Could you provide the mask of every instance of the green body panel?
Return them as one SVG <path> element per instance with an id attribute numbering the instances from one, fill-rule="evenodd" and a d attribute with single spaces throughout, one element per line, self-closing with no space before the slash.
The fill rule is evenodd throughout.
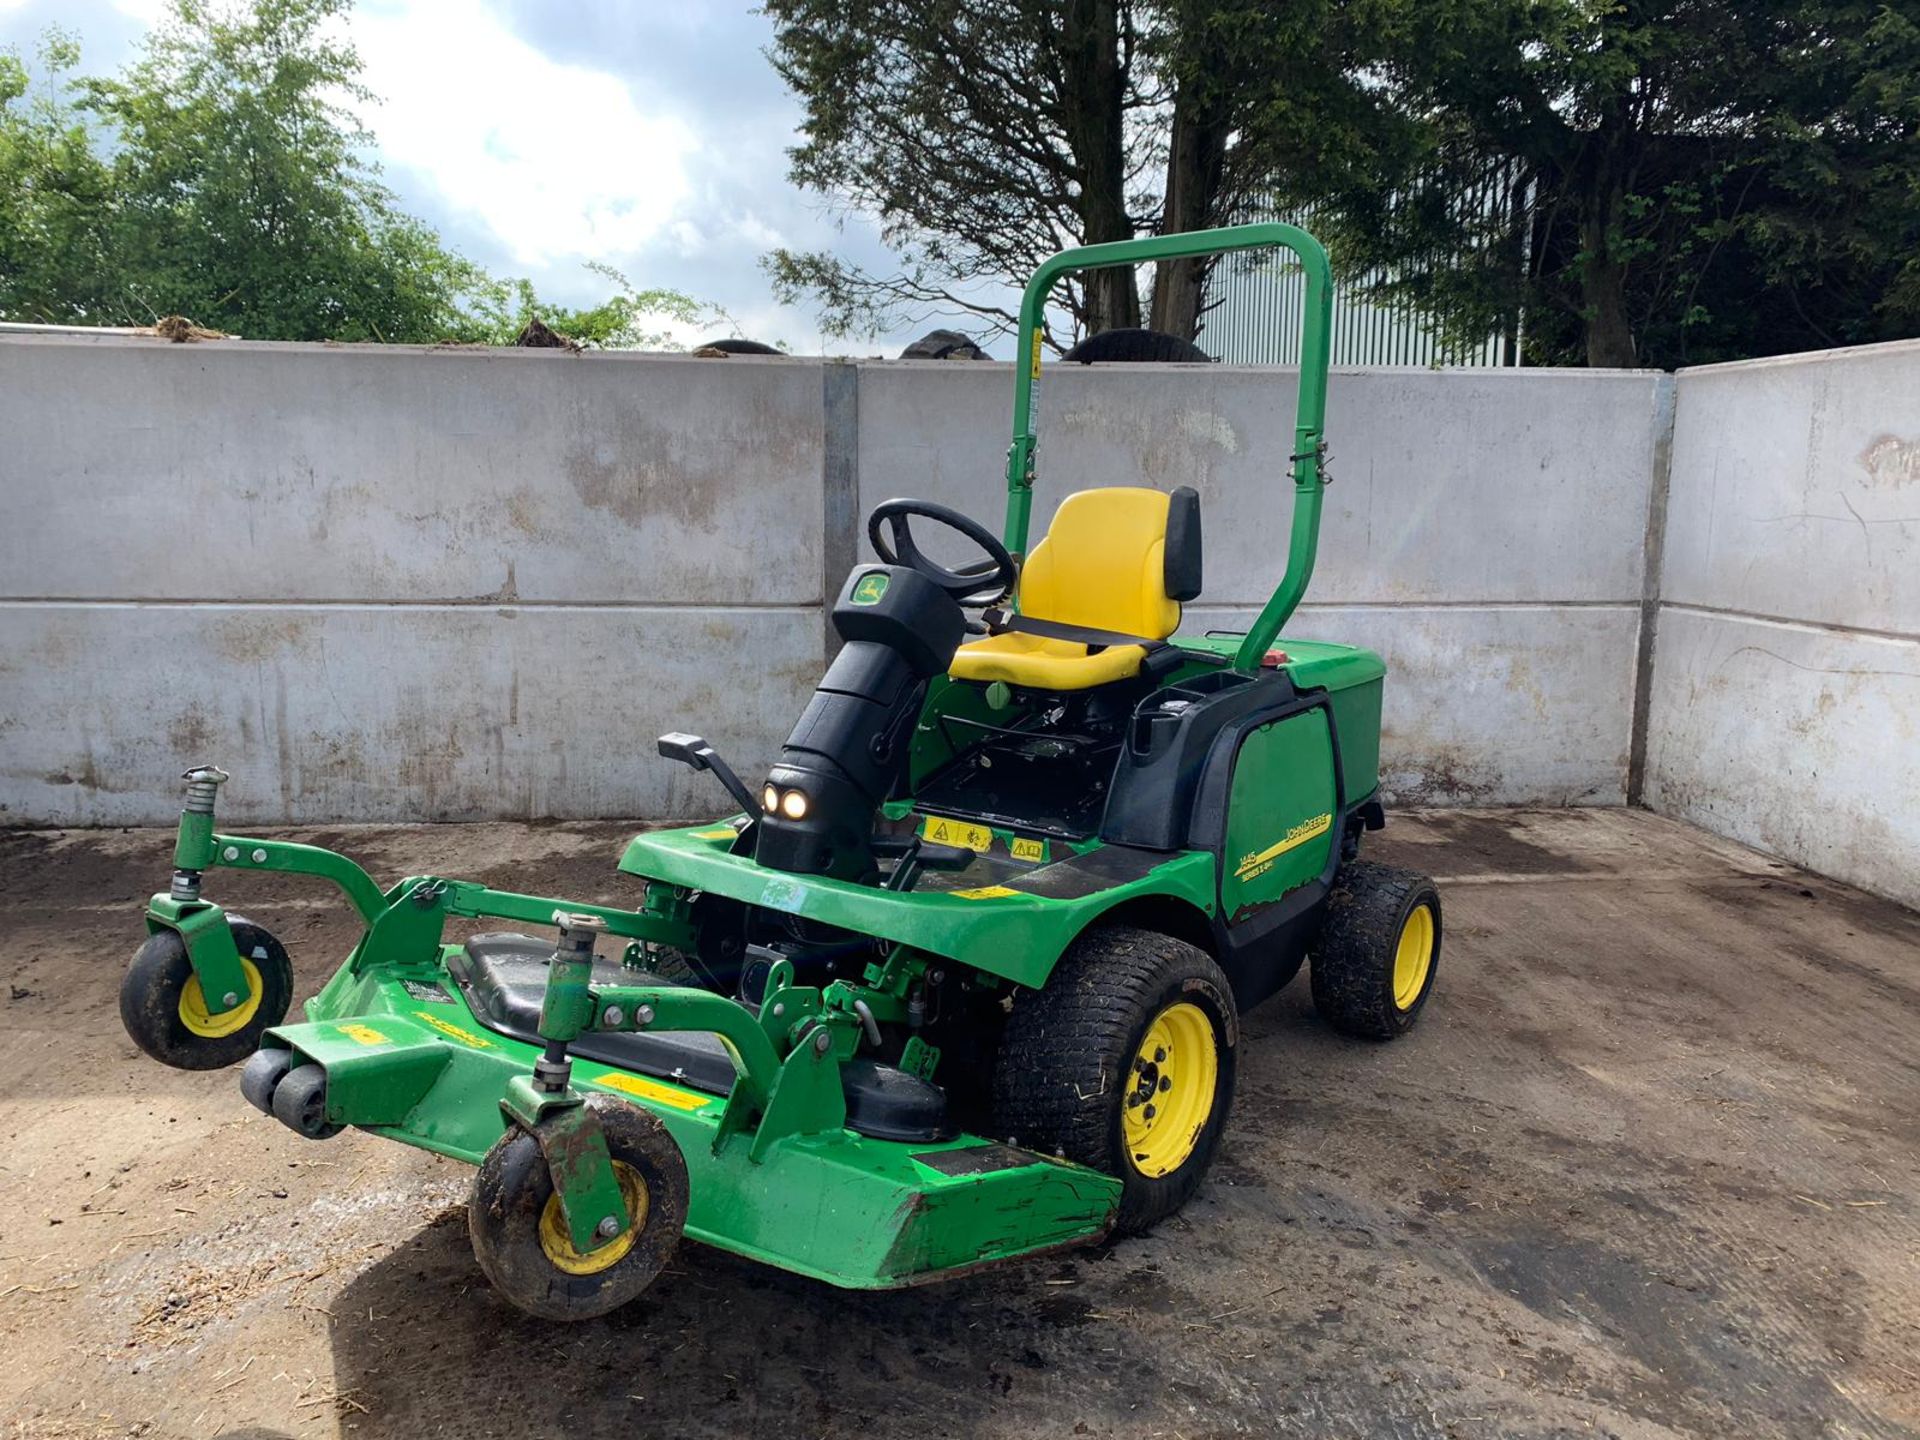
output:
<path id="1" fill-rule="evenodd" d="M 1386 668 L 1381 656 L 1369 650 L 1330 642 L 1281 637 L 1273 645 L 1288 657 L 1283 667 L 1297 688 L 1303 691 L 1325 690 L 1334 711 L 1339 750 L 1343 803 L 1350 805 L 1371 795 L 1377 790 L 1382 687 Z M 1178 637 L 1177 643 L 1186 648 L 1208 650 L 1218 654 L 1233 654 L 1240 642 L 1238 635 L 1214 635 L 1203 637 Z"/>
<path id="2" fill-rule="evenodd" d="M 749 1136 L 725 1132 L 726 1101 L 681 1086 L 574 1058 L 574 1086 L 639 1104 L 661 1118 L 683 1152 L 692 1182 L 687 1234 L 712 1245 L 847 1288 L 890 1287 L 1098 1237 L 1109 1227 L 1121 1187 L 1110 1176 L 969 1137 L 926 1146 L 869 1139 L 842 1129 L 784 1137 L 755 1158 Z M 371 967 L 356 977 L 345 970 L 306 1007 L 309 1022 L 270 1030 L 265 1044 L 289 1049 L 327 1069 L 327 1117 L 476 1165 L 505 1131 L 501 1105 L 512 1082 L 529 1074 L 538 1049 L 485 1029 L 449 982 L 445 1001 L 422 1001 L 394 977 Z M 950 1175 L 916 1158 L 970 1151 L 1004 1167 Z"/>
<path id="3" fill-rule="evenodd" d="M 732 835 L 722 840 L 711 827 L 692 827 L 639 834 L 630 842 L 619 867 L 631 873 L 908 945 L 1023 985 L 1042 986 L 1064 948 L 1103 912 L 1126 900 L 1159 894 L 1183 899 L 1210 916 L 1215 906 L 1214 858 L 1206 852 L 1173 853 L 1139 879 L 1071 900 L 1005 890 L 1017 878 L 993 855 L 983 855 L 973 871 L 955 876 L 952 890 L 919 889 L 906 894 L 818 876 L 790 874 L 761 868 L 750 857 L 731 854 Z"/>
<path id="4" fill-rule="evenodd" d="M 1221 882 L 1222 909 L 1230 921 L 1238 921 L 1247 910 L 1273 903 L 1322 874 L 1337 836 L 1330 730 L 1326 710 L 1317 708 L 1258 727 L 1246 736 L 1236 758 L 1230 792 L 1225 857 Z"/>

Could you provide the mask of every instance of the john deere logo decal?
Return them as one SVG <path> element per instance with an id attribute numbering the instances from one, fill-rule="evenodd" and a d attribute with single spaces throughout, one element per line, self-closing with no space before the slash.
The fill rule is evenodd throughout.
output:
<path id="1" fill-rule="evenodd" d="M 878 603 L 887 590 L 890 577 L 884 572 L 876 571 L 865 574 L 856 585 L 851 598 L 855 605 L 872 605 Z"/>
<path id="2" fill-rule="evenodd" d="M 1325 833 L 1331 826 L 1331 813 L 1323 813 L 1293 827 L 1276 843 L 1257 853 L 1249 853 L 1241 859 L 1234 871 L 1235 878 L 1243 883 L 1266 872 L 1280 855 Z"/>

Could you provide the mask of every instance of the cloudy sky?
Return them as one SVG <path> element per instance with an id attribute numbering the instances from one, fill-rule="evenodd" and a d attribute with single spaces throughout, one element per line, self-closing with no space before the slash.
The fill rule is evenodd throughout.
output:
<path id="1" fill-rule="evenodd" d="M 819 197 L 803 195 L 787 182 L 784 150 L 794 142 L 801 111 L 763 55 L 771 27 L 745 0 L 359 0 L 350 33 L 365 63 L 365 81 L 383 101 L 364 112 L 385 176 L 406 209 L 436 226 L 451 245 L 496 273 L 531 276 L 542 295 L 571 304 L 604 299 L 606 285 L 584 269 L 590 259 L 612 264 L 642 288 L 667 285 L 726 308 L 746 335 L 808 352 L 891 353 L 930 324 L 870 342 L 824 342 L 809 311 L 777 306 L 756 261 L 772 247 L 827 248 L 871 267 L 887 264 L 874 224 L 858 216 L 839 221 Z M 130 58 L 165 0 L 0 0 L 0 46 L 30 53 L 41 32 L 54 23 L 79 34 L 85 71 L 115 70 Z"/>

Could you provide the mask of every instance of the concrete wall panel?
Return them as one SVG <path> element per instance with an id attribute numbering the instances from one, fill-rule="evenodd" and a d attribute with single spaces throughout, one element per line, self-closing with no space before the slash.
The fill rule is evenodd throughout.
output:
<path id="1" fill-rule="evenodd" d="M 1679 376 L 1662 598 L 1670 602 L 1865 629 L 1920 634 L 1920 342 L 1909 342 L 1683 371 Z"/>
<path id="2" fill-rule="evenodd" d="M 1650 372 L 1395 370 L 1335 371 L 1329 397 L 1330 475 L 1313 596 L 1321 602 L 1622 602 L 1639 598 L 1658 377 Z M 1271 593 L 1283 568 L 1292 494 L 1285 477 L 1293 441 L 1295 372 L 1268 367 L 1048 366 L 1038 401 L 1039 467 L 1033 534 L 1037 540 L 1060 497 L 1096 485 L 1192 485 L 1202 496 L 1210 605 L 1257 605 Z M 860 454 L 861 509 L 902 493 L 940 500 L 997 526 L 1004 509 L 1004 464 L 1010 424 L 1011 366 L 892 364 L 862 366 Z"/>
<path id="3" fill-rule="evenodd" d="M 820 362 L 363 346 L 147 343 L 55 337 L 9 337 L 0 344 L 0 431 L 9 520 L 0 533 L 0 587 L 33 598 L 316 600 L 807 603 L 820 595 L 822 427 Z"/>
<path id="4" fill-rule="evenodd" d="M 1661 614 L 1650 729 L 1648 803 L 1654 808 L 1911 905 L 1920 906 L 1920 642 L 1668 607 Z"/>
<path id="5" fill-rule="evenodd" d="M 748 776 L 765 769 L 821 671 L 818 610 L 757 608 L 299 606 L 14 604 L 0 607 L 0 819 L 69 824 L 164 823 L 179 811 L 178 773 L 190 761 L 215 761 L 233 773 L 221 811 L 233 823 L 342 820 L 411 821 L 603 816 L 702 817 L 731 808 L 714 779 L 657 757 L 655 737 L 675 728 L 704 734 Z"/>
<path id="6" fill-rule="evenodd" d="M 1380 653 L 1388 667 L 1383 696 L 1381 782 L 1388 799 L 1401 805 L 1622 804 L 1625 798 L 1638 610 L 1628 606 L 1307 606 L 1289 629 L 1296 636 L 1360 645 Z M 1252 613 L 1194 609 L 1189 615 L 1189 628 L 1245 629 Z"/>

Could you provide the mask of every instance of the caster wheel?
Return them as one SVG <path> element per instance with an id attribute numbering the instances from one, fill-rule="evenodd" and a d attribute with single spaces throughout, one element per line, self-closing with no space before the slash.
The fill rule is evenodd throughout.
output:
<path id="1" fill-rule="evenodd" d="M 344 1127 L 326 1120 L 326 1073 L 320 1065 L 306 1064 L 291 1068 L 272 1091 L 272 1113 L 284 1124 L 307 1139 L 326 1139 L 338 1133 Z"/>
<path id="2" fill-rule="evenodd" d="M 120 1012 L 128 1036 L 149 1056 L 176 1069 L 216 1070 L 242 1061 L 257 1051 L 261 1035 L 284 1019 L 292 998 L 293 976 L 287 952 L 271 933 L 236 916 L 227 917 L 250 992 L 246 1002 L 218 1014 L 210 1014 L 182 939 L 175 931 L 161 931 L 150 936 L 133 955 L 120 990 Z"/>
<path id="3" fill-rule="evenodd" d="M 1410 1031 L 1427 1002 L 1437 975 L 1442 939 L 1441 901 L 1433 881 L 1416 872 L 1368 862 L 1353 862 L 1339 872 L 1312 955 L 1310 978 L 1315 1008 L 1338 1031 L 1357 1038 L 1390 1040 Z"/>
<path id="4" fill-rule="evenodd" d="M 543 1153 L 533 1134 L 512 1127 L 489 1151 L 476 1178 L 468 1211 L 470 1236 L 477 1262 L 495 1288 L 517 1308 L 545 1320 L 574 1321 L 599 1317 L 639 1296 L 675 1253 L 686 1219 L 690 1185 L 684 1159 L 663 1124 L 648 1111 L 598 1094 L 587 1101 L 601 1123 L 627 1208 L 628 1232 L 598 1250 L 580 1253 L 571 1243 Z"/>
<path id="5" fill-rule="evenodd" d="M 282 1049 L 265 1049 L 259 1051 L 246 1062 L 241 1072 L 240 1087 L 244 1096 L 255 1108 L 268 1115 L 273 1115 L 273 1095 L 277 1086 L 293 1067 L 294 1057 L 291 1051 Z"/>

